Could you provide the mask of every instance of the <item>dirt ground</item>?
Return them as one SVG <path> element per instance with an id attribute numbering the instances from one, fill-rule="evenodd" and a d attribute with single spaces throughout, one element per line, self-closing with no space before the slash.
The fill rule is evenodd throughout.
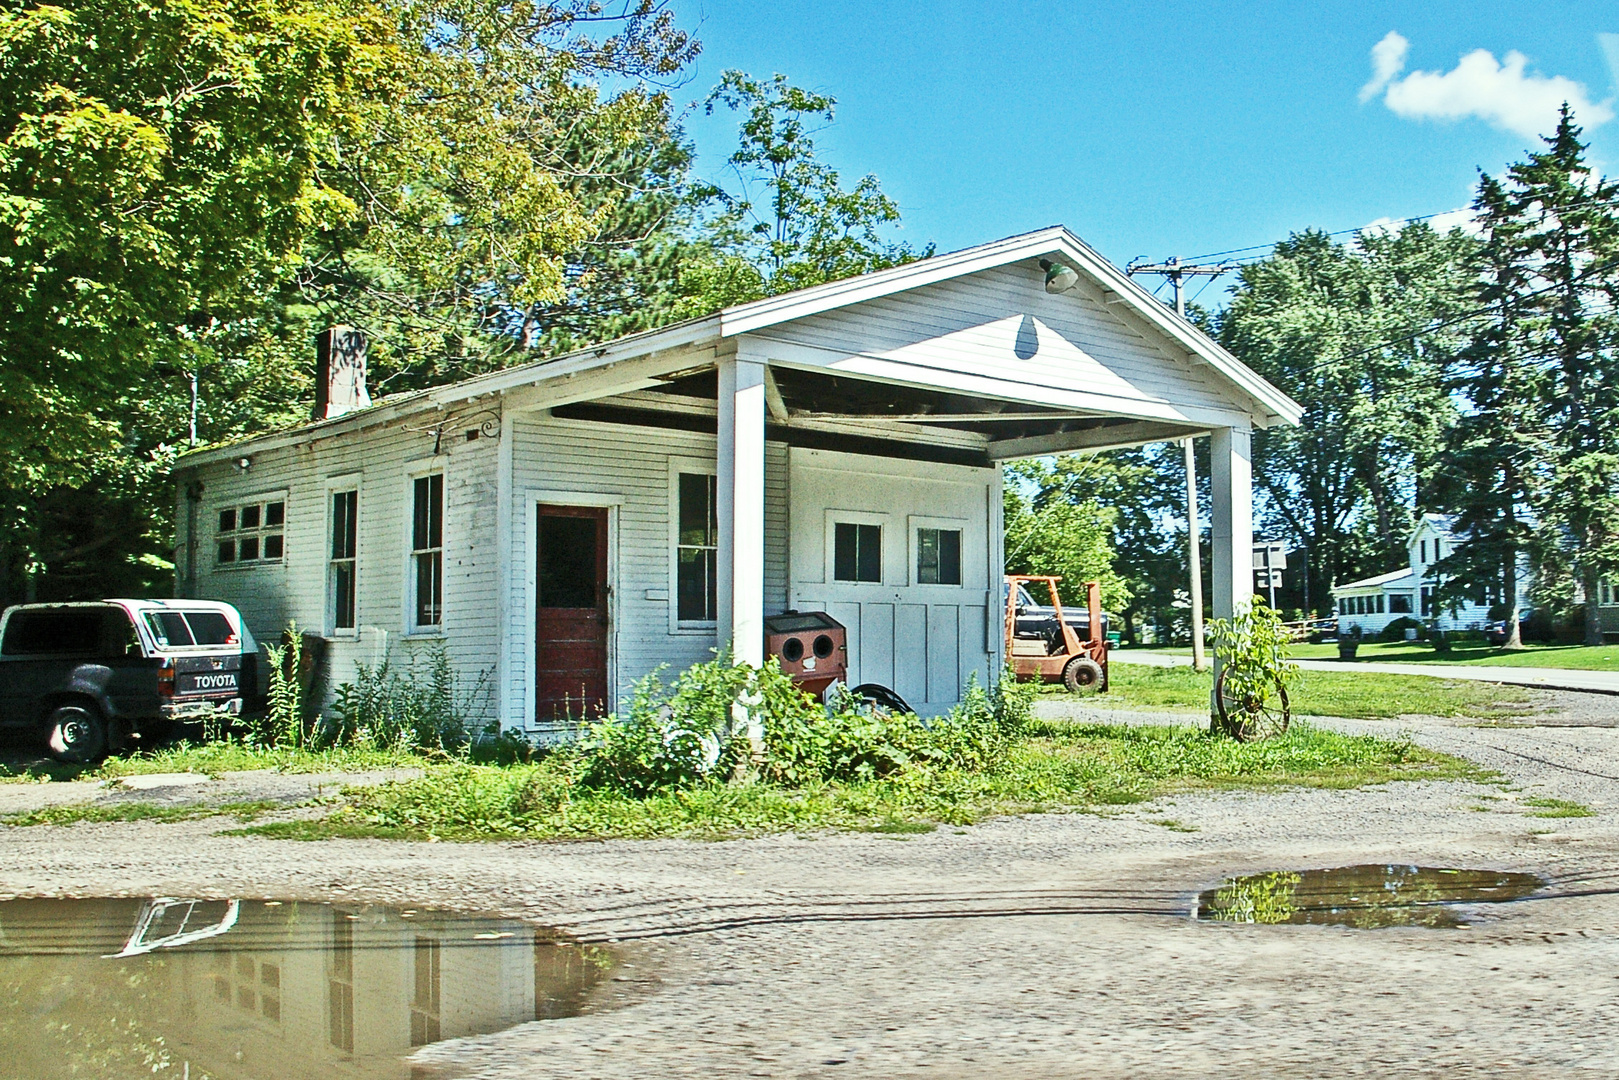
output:
<path id="1" fill-rule="evenodd" d="M 1579 709 L 1533 717 L 1537 727 L 1473 727 L 1450 721 L 1332 722 L 1342 730 L 1409 731 L 1422 743 L 1499 769 L 1507 784 L 1404 783 L 1351 791 L 1297 790 L 1181 796 L 1108 815 L 1035 815 L 917 836 L 822 834 L 717 842 L 510 843 L 478 845 L 340 841 L 302 843 L 220 835 L 220 821 L 16 828 L 0 831 L 0 890 L 9 895 L 207 895 L 408 903 L 518 915 L 618 947 L 624 960 L 586 1014 L 424 1048 L 417 1060 L 455 1078 L 726 1076 L 1127 1077 L 1289 1076 L 1615 1077 L 1619 1051 L 1608 1030 L 1619 996 L 1619 699 L 1579 698 Z M 1234 873 L 1386 862 L 1533 871 L 1550 884 L 1531 900 L 1494 906 L 1481 924 L 1450 930 L 1199 924 L 1189 917 L 1197 892 Z M 1593 818 L 1539 818 L 1524 799 L 1572 799 L 1595 810 Z"/>

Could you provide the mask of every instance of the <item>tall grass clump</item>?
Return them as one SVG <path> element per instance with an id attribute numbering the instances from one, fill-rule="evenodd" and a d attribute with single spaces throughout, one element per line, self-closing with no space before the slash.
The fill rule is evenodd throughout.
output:
<path id="1" fill-rule="evenodd" d="M 463 686 L 441 641 L 412 652 L 404 665 L 396 664 L 391 650 L 378 665 L 357 664 L 355 681 L 337 686 L 331 718 L 323 731 L 326 744 L 450 754 L 466 751 L 477 726 L 474 718 L 484 712 L 492 689 L 487 672 L 481 672 L 471 686 Z"/>

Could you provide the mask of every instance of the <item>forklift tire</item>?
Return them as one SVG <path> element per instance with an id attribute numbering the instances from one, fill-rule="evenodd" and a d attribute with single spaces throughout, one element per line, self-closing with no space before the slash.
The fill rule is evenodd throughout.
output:
<path id="1" fill-rule="evenodd" d="M 47 719 L 48 745 L 52 756 L 62 762 L 74 764 L 90 764 L 100 759 L 107 750 L 108 732 L 106 723 L 93 706 L 70 704 L 56 708 Z"/>
<path id="2" fill-rule="evenodd" d="M 1070 660 L 1063 670 L 1063 683 L 1070 692 L 1078 693 L 1088 690 L 1099 690 L 1103 680 L 1103 671 L 1101 665 L 1088 657 L 1081 656 Z"/>

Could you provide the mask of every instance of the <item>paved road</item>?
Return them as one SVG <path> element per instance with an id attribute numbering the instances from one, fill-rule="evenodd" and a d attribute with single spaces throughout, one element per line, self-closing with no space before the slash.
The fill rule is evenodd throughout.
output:
<path id="1" fill-rule="evenodd" d="M 1483 681 L 1501 684 L 1619 695 L 1619 672 L 1568 670 L 1548 668 L 1485 666 L 1467 664 L 1409 663 L 1367 661 L 1345 662 L 1326 660 L 1297 660 L 1298 665 L 1305 670 L 1338 671 L 1361 671 L 1424 676 L 1451 679 Z M 1185 666 L 1191 663 L 1190 656 L 1129 649 L 1110 653 L 1110 662 L 1133 663 L 1162 667 Z"/>

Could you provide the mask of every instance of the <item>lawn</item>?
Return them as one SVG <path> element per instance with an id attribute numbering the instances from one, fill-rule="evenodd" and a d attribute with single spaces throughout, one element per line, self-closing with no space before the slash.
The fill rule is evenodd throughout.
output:
<path id="1" fill-rule="evenodd" d="M 1386 719 L 1407 715 L 1503 719 L 1523 714 L 1531 693 L 1523 688 L 1470 681 L 1436 679 L 1428 676 L 1367 672 L 1301 671 L 1298 687 L 1289 694 L 1294 715 Z M 1189 666 L 1165 668 L 1121 662 L 1110 663 L 1110 689 L 1096 700 L 1099 706 L 1123 708 L 1184 710 L 1206 714 L 1211 694 L 1212 674 L 1194 672 Z M 1058 687 L 1048 692 L 1065 693 Z"/>
<path id="2" fill-rule="evenodd" d="M 372 837 L 445 840 L 640 838 L 667 836 L 718 838 L 769 832 L 837 828 L 904 834 L 929 831 L 937 824 L 965 825 L 997 814 L 1100 811 L 1186 790 L 1291 786 L 1343 788 L 1400 780 L 1486 778 L 1471 764 L 1400 740 L 1343 735 L 1300 724 L 1282 738 L 1244 745 L 1192 727 L 1126 727 L 1037 721 L 1020 741 L 1004 767 L 986 772 L 920 770 L 865 783 L 830 783 L 792 789 L 765 784 L 706 784 L 640 798 L 571 786 L 552 763 L 501 767 L 470 765 L 436 767 L 420 779 L 349 791 L 344 806 L 322 818 L 252 825 L 242 831 L 286 838 Z"/>
<path id="3" fill-rule="evenodd" d="M 1355 662 L 1366 661 L 1517 667 L 1538 667 L 1571 670 L 1619 671 L 1619 645 L 1585 646 L 1531 644 L 1520 650 L 1507 651 L 1479 642 L 1454 643 L 1450 654 L 1437 654 L 1429 642 L 1383 642 L 1367 641 L 1360 646 Z M 1333 643 L 1295 645 L 1290 652 L 1294 659 L 1338 660 L 1337 645 Z M 1190 656 L 1190 647 L 1154 647 L 1146 651 L 1184 656 Z"/>
<path id="4" fill-rule="evenodd" d="M 1359 647 L 1356 660 L 1414 663 L 1455 664 L 1513 667 L 1534 667 L 1573 670 L 1619 671 L 1619 645 L 1583 646 L 1530 645 L 1523 649 L 1508 651 L 1477 642 L 1455 643 L 1448 655 L 1435 652 L 1430 642 L 1366 642 Z M 1297 659 L 1337 659 L 1337 644 L 1297 645 L 1292 654 Z"/>
<path id="5" fill-rule="evenodd" d="M 0 782 L 103 781 L 126 776 L 193 772 L 215 777 L 225 773 L 258 770 L 295 773 L 351 772 L 393 768 L 415 768 L 424 765 L 423 756 L 403 750 L 388 751 L 342 746 L 320 751 L 253 748 L 236 742 L 196 743 L 177 743 L 151 751 L 111 757 L 94 766 L 76 766 L 44 759 L 17 765 L 0 764 Z"/>

